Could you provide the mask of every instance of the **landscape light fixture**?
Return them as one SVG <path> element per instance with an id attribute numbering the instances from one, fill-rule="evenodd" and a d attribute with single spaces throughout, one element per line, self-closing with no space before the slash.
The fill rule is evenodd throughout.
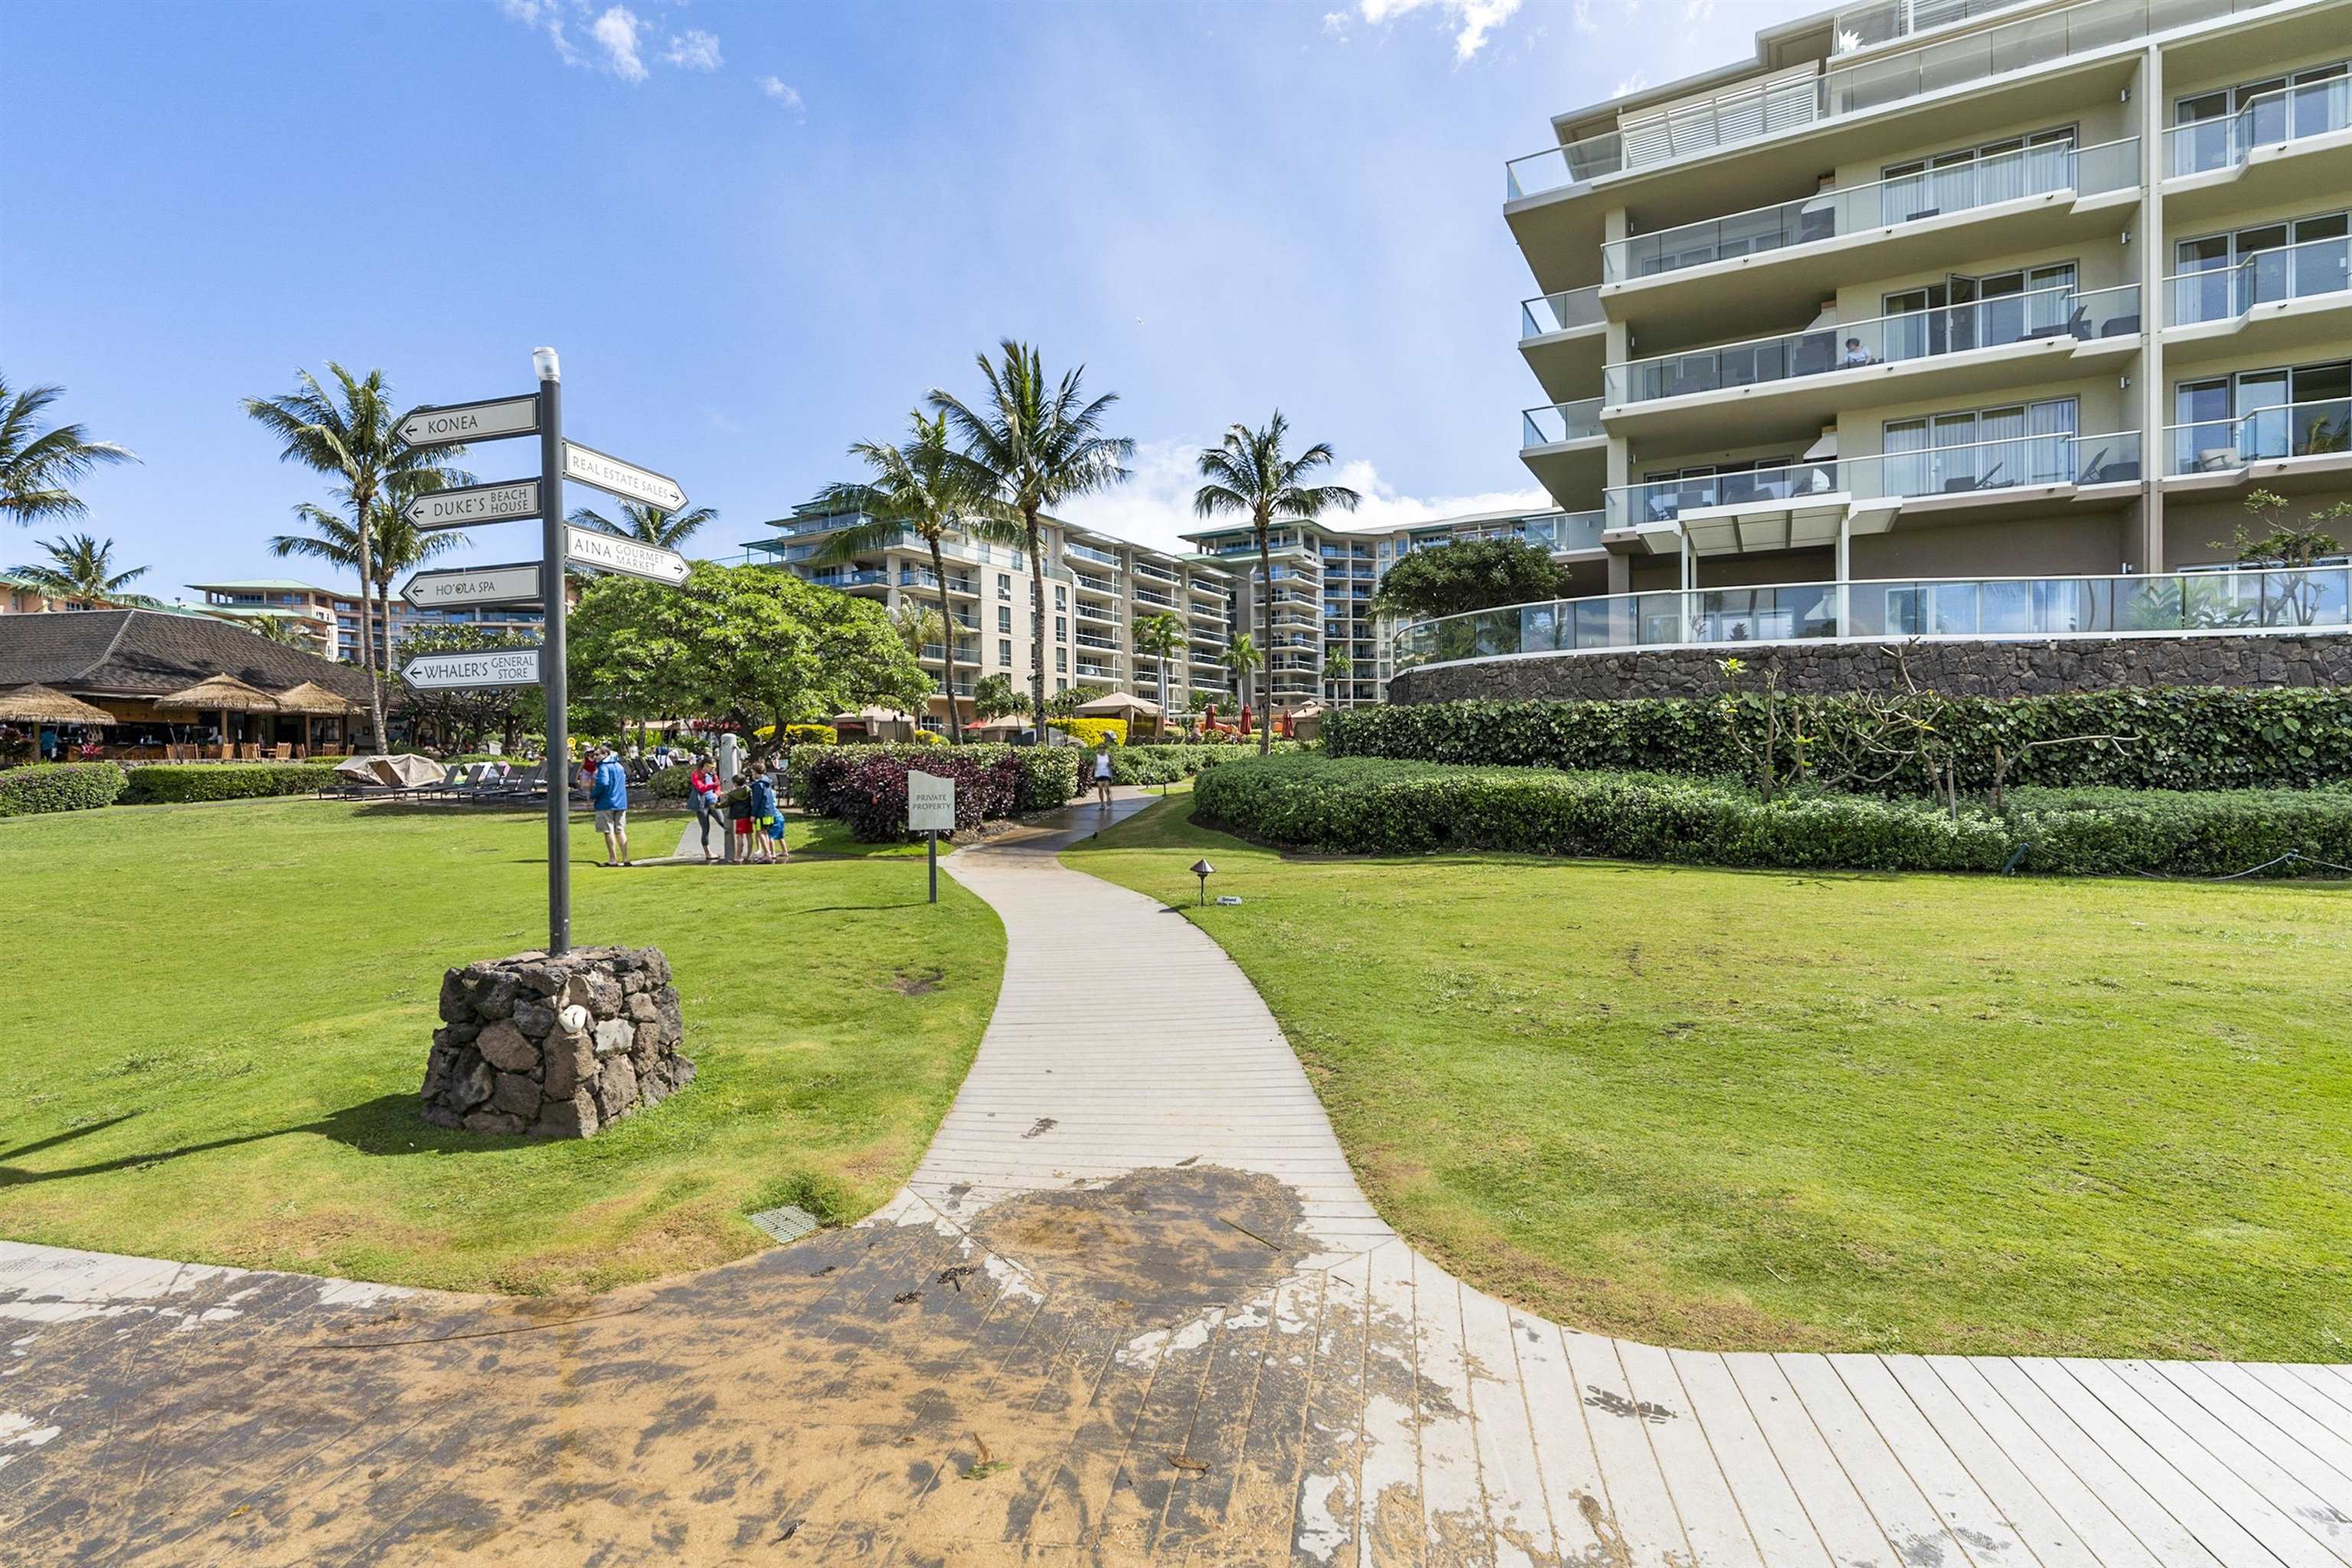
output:
<path id="1" fill-rule="evenodd" d="M 1200 879 L 1201 887 L 1200 903 L 1202 907 L 1206 904 L 1205 889 L 1207 878 L 1215 872 L 1215 868 L 1204 857 L 1193 863 L 1190 869 Z"/>
<path id="2" fill-rule="evenodd" d="M 560 380 L 559 360 L 556 351 L 551 347 L 540 347 L 532 351 L 532 363 L 536 378 L 542 382 L 555 382 Z"/>

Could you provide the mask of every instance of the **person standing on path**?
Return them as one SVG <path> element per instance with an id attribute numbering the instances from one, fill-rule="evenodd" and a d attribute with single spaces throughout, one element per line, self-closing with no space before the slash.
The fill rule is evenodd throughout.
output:
<path id="1" fill-rule="evenodd" d="M 750 784 L 749 811 L 751 830 L 746 841 L 746 858 L 761 864 L 774 863 L 775 857 L 770 842 L 780 834 L 774 783 L 766 759 L 754 759 Z"/>
<path id="2" fill-rule="evenodd" d="M 705 863 L 716 863 L 719 858 L 710 843 L 712 827 L 719 823 L 719 780 L 709 755 L 697 755 L 689 774 L 689 797 L 697 820 Z M 724 843 L 724 829 L 722 826 L 721 836 Z"/>
<path id="3" fill-rule="evenodd" d="M 592 752 L 589 760 L 594 763 L 591 799 L 597 827 L 606 841 L 608 855 L 604 866 L 630 866 L 625 818 L 628 805 L 628 786 L 625 768 L 616 753 L 609 749 Z"/>
<path id="4" fill-rule="evenodd" d="M 1107 737 L 1099 741 L 1093 763 L 1093 775 L 1099 805 L 1107 809 L 1111 805 L 1112 768 L 1109 741 Z"/>

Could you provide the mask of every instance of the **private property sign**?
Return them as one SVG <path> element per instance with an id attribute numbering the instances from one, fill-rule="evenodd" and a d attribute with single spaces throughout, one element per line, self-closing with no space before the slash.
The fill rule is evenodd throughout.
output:
<path id="1" fill-rule="evenodd" d="M 399 430 L 402 439 L 413 447 L 453 445 L 535 434 L 539 427 L 540 399 L 534 395 L 415 409 L 403 419 Z"/>
<path id="2" fill-rule="evenodd" d="M 955 826 L 955 780 L 939 776 L 910 769 L 908 775 L 908 830 L 918 832 L 953 832 Z"/>
<path id="3" fill-rule="evenodd" d="M 453 529 L 481 523 L 537 517 L 539 510 L 539 481 L 533 479 L 447 488 L 417 496 L 404 510 L 404 517 L 420 531 Z"/>
<path id="4" fill-rule="evenodd" d="M 530 687 L 541 683 L 541 649 L 530 647 L 471 653 L 425 655 L 412 659 L 401 671 L 402 680 L 418 691 Z"/>

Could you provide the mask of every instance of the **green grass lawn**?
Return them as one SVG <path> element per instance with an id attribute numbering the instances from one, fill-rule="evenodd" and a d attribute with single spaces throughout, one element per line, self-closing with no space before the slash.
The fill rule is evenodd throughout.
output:
<path id="1" fill-rule="evenodd" d="M 1066 852 L 1066 863 L 1175 903 L 1233 953 L 1266 996 L 1303 1058 L 1369 1194 L 1390 1222 L 1479 1286 L 1579 1325 L 1686 1346 L 2347 1359 L 2352 1339 L 2352 889 L 2336 886 L 1730 872 L 1489 856 L 1387 859 L 1289 858 L 1195 826 L 1176 800 Z M 1189 863 L 1205 850 L 1240 907 L 1195 909 Z"/>
<path id="2" fill-rule="evenodd" d="M 543 816 L 291 800 L 128 808 L 0 821 L 0 942 L 12 993 L 0 1005 L 0 1237 L 446 1287 L 541 1292 L 588 1289 L 709 1264 L 768 1244 L 741 1216 L 783 1201 L 852 1219 L 887 1198 L 920 1154 L 975 1052 L 1003 973 L 1003 932 L 987 906 L 943 876 L 939 907 L 926 906 L 922 865 L 899 858 L 804 858 L 789 867 L 596 868 L 602 847 L 584 820 L 574 828 L 574 942 L 661 945 L 674 964 L 696 1083 L 588 1142 L 546 1142 L 437 1131 L 418 1121 L 416 1100 L 444 968 L 540 945 L 545 938 Z M 668 854 L 683 817 L 633 813 L 636 854 Z M 826 837 L 795 819 L 796 850 Z"/>

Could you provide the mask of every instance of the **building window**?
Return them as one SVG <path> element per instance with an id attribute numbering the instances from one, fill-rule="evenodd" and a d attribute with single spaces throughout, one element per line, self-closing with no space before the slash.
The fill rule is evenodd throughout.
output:
<path id="1" fill-rule="evenodd" d="M 1069 682 L 1066 678 L 1056 679 L 1056 692 L 1066 692 L 1069 689 Z"/>
<path id="2" fill-rule="evenodd" d="M 1884 168 L 1882 222 L 1891 225 L 2070 186 L 2074 176 L 2072 155 L 2077 142 L 2076 130 L 2068 126 Z"/>
<path id="3" fill-rule="evenodd" d="M 1068 656 L 1066 648 L 1055 648 L 1055 665 L 1057 671 L 1066 671 L 1068 665 Z M 1066 681 L 1062 684 L 1066 689 Z"/>
<path id="4" fill-rule="evenodd" d="M 1000 633 L 1009 634 L 1013 628 L 1013 613 L 1010 605 L 1000 605 L 998 608 L 997 623 Z"/>
<path id="5" fill-rule="evenodd" d="M 1013 644 L 1011 638 L 1000 638 L 999 644 L 998 661 L 1000 665 L 1009 667 L 1013 660 Z"/>
<path id="6" fill-rule="evenodd" d="M 2002 488 L 2018 484 L 2076 483 L 2077 400 L 2067 398 L 1885 422 L 1881 494 L 1908 496 Z M 2101 453 L 2093 454 L 2102 470 L 2106 467 Z M 2095 476 L 2083 475 L 2083 481 L 2098 482 Z"/>
<path id="7" fill-rule="evenodd" d="M 1057 642 L 1067 641 L 1066 616 L 1056 616 L 1055 619 L 1055 637 Z"/>
<path id="8" fill-rule="evenodd" d="M 1001 600 L 1009 600 L 1012 596 L 1012 579 L 1008 574 L 1000 573 L 996 574 L 997 597 Z"/>

